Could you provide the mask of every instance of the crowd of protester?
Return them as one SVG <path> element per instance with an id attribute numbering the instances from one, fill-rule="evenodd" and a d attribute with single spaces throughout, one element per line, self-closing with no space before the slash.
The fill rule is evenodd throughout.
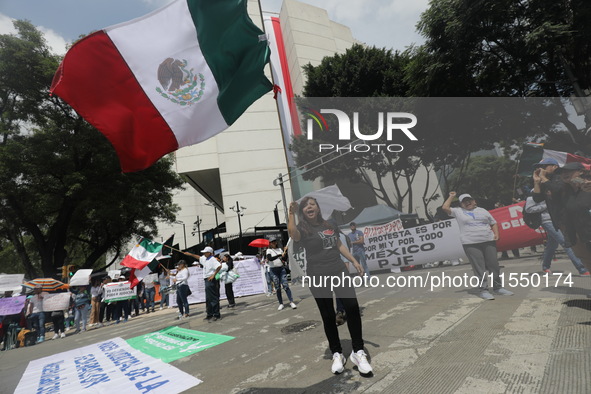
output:
<path id="1" fill-rule="evenodd" d="M 165 291 L 168 286 L 168 276 L 164 271 L 157 281 L 140 282 L 135 288 L 136 298 L 111 302 L 105 300 L 104 285 L 118 281 L 123 282 L 129 280 L 124 274 L 115 280 L 108 276 L 93 278 L 88 286 L 72 286 L 66 290 L 52 291 L 52 293 L 66 292 L 70 295 L 68 307 L 63 310 L 53 310 L 48 311 L 44 309 L 44 300 L 50 293 L 44 291 L 42 285 L 38 285 L 33 288 L 32 293 L 28 294 L 23 307 L 19 314 L 0 316 L 0 336 L 1 350 L 9 350 L 16 347 L 25 345 L 24 338 L 29 338 L 27 345 L 42 343 L 48 338 L 47 332 L 53 333 L 50 339 L 54 340 L 87 331 L 90 327 L 100 328 L 107 324 L 118 324 L 122 322 L 127 322 L 130 317 L 140 316 L 140 308 L 143 313 L 155 312 L 155 306 L 154 297 L 156 284 L 160 284 L 161 290 L 160 310 L 168 307 L 168 295 Z M 0 297 L 15 297 L 21 295 L 10 292 L 4 292 Z M 20 342 L 14 338 L 21 338 Z"/>
<path id="2" fill-rule="evenodd" d="M 90 327 L 103 327 L 106 323 L 118 324 L 142 313 L 155 313 L 157 284 L 160 297 L 159 309 L 168 308 L 168 291 L 176 291 L 176 301 L 179 311 L 177 319 L 191 318 L 188 296 L 192 293 L 188 282 L 191 274 L 187 261 L 180 259 L 173 270 L 163 270 L 135 286 L 136 298 L 106 303 L 103 287 L 112 281 L 111 277 L 96 278 L 87 286 L 69 288 L 71 295 L 69 308 L 64 311 L 43 311 L 43 299 L 48 295 L 40 288 L 35 288 L 20 314 L 3 317 L 1 333 L 4 347 L 11 342 L 6 339 L 15 326 L 27 332 L 30 342 L 42 343 L 46 338 L 45 327 L 51 320 L 53 339 L 64 338 L 72 328 L 74 334 L 86 331 Z M 534 166 L 532 190 L 523 211 L 541 215 L 541 226 L 545 231 L 547 238 L 541 260 L 543 272 L 550 272 L 552 259 L 558 246 L 562 246 L 580 275 L 588 276 L 591 268 L 591 175 L 580 163 L 570 163 L 560 167 L 554 159 L 545 159 Z M 363 234 L 352 221 L 349 226 L 350 232 L 346 235 L 336 224 L 322 219 L 321 208 L 314 198 L 305 198 L 299 203 L 292 203 L 289 212 L 288 233 L 306 252 L 307 276 L 349 275 L 350 263 L 359 275 L 370 276 L 370 271 L 365 256 Z M 476 290 L 484 300 L 493 300 L 497 295 L 510 296 L 512 292 L 501 287 L 497 242 L 499 238 L 498 224 L 488 211 L 478 206 L 476 199 L 466 192 L 459 195 L 453 190 L 438 211 L 439 220 L 454 218 L 458 222 L 460 241 L 475 275 L 483 279 Z M 365 351 L 360 310 L 354 288 L 343 285 L 330 290 L 311 286 L 311 291 L 317 305 L 332 355 L 331 371 L 336 374 L 343 372 L 346 363 L 349 359 L 362 374 L 372 374 L 372 369 Z M 217 253 L 210 247 L 206 247 L 198 254 L 183 252 L 192 264 L 202 268 L 205 293 L 205 321 L 214 322 L 222 318 L 222 308 L 220 304 L 220 286 L 224 286 L 229 308 L 234 308 L 236 304 L 230 272 L 234 271 L 234 258 L 224 251 Z M 287 256 L 288 247 L 281 248 L 278 238 L 270 238 L 268 248 L 262 248 L 255 258 L 264 271 L 267 296 L 276 295 L 279 311 L 285 309 L 283 291 L 292 309 L 297 309 L 289 284 L 290 273 Z M 348 360 L 343 354 L 337 327 L 346 322 L 351 338 L 352 352 Z M 123 275 L 118 281 L 127 281 Z M 519 256 L 517 249 L 513 255 Z"/>

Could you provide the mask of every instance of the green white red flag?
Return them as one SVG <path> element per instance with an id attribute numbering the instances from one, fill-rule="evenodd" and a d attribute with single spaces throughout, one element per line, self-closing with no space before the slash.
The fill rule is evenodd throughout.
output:
<path id="1" fill-rule="evenodd" d="M 518 174 L 524 176 L 531 176 L 534 170 L 533 165 L 544 159 L 549 158 L 555 159 L 561 167 L 570 162 L 581 162 L 587 169 L 591 168 L 591 159 L 570 153 L 566 152 L 544 149 L 542 144 L 527 144 L 523 146 L 523 151 L 519 161 Z"/>
<path id="2" fill-rule="evenodd" d="M 247 12 L 247 0 L 176 0 L 168 5 L 143 17 L 98 31 L 77 42 L 67 53 L 55 75 L 50 91 L 67 102 L 82 116 L 107 137 L 117 152 L 123 172 L 131 172 L 147 168 L 163 156 L 182 147 L 202 142 L 227 128 L 257 99 L 272 89 L 272 83 L 264 76 L 264 69 L 270 54 L 265 34 L 250 19 Z"/>
<path id="3" fill-rule="evenodd" d="M 159 254 L 162 249 L 163 245 L 144 238 L 136 245 L 135 245 L 121 263 L 121 265 L 131 268 L 138 269 L 140 270 L 149 265 Z"/>

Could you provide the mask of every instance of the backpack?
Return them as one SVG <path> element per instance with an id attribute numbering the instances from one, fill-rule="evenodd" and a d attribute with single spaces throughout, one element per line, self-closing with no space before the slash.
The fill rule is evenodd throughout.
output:
<path id="1" fill-rule="evenodd" d="M 542 217 L 540 212 L 536 213 L 527 213 L 524 206 L 522 213 L 523 220 L 528 227 L 534 230 L 537 230 L 541 225 L 542 221 Z"/>
<path id="2" fill-rule="evenodd" d="M 36 331 L 34 330 L 23 329 L 18 333 L 17 337 L 18 347 L 32 346 L 36 344 L 37 338 L 38 336 Z"/>

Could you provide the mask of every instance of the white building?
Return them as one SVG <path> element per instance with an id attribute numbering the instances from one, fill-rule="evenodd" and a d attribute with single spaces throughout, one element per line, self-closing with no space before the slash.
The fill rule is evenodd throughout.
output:
<path id="1" fill-rule="evenodd" d="M 182 208 L 177 217 L 179 223 L 171 225 L 164 224 L 159 227 L 160 241 L 164 240 L 175 232 L 175 241 L 183 248 L 199 243 L 200 235 L 196 230 L 195 222 L 200 221 L 199 228 L 201 232 L 216 227 L 216 208 L 218 224 L 226 222 L 227 234 L 238 234 L 241 228 L 243 233 L 252 232 L 256 226 L 275 226 L 273 210 L 277 205 L 281 222 L 284 222 L 285 215 L 280 188 L 272 183 L 279 175 L 288 173 L 286 147 L 289 143 L 282 134 L 277 103 L 273 96 L 273 92 L 269 92 L 250 107 L 229 129 L 202 143 L 176 151 L 176 170 L 187 182 L 185 190 L 178 193 L 173 200 Z M 300 93 L 304 83 L 301 67 L 309 62 L 316 66 L 326 56 L 345 51 L 354 41 L 348 28 L 329 20 L 327 12 L 319 8 L 292 0 L 285 0 L 279 16 L 285 51 L 289 66 L 289 73 L 296 94 Z M 263 20 L 258 1 L 250 0 L 248 6 L 249 14 L 254 23 L 263 29 Z M 288 181 L 284 186 L 287 205 L 291 200 L 291 189 Z M 242 213 L 239 224 L 237 213 L 230 208 L 238 204 Z M 267 66 L 267 77 L 271 79 L 271 69 Z"/>
<path id="2" fill-rule="evenodd" d="M 258 0 L 249 0 L 248 9 L 251 19 L 268 34 L 272 50 L 273 82 L 282 88 L 276 102 L 271 91 L 256 102 L 227 130 L 200 144 L 180 149 L 176 153 L 176 171 L 186 179 L 187 188 L 176 195 L 175 202 L 182 208 L 177 217 L 180 223 L 170 225 L 164 224 L 159 227 L 160 241 L 164 240 L 175 232 L 175 241 L 183 248 L 198 244 L 201 238 L 194 223 L 198 221 L 201 232 L 216 227 L 216 212 L 218 224 L 226 223 L 226 235 L 252 232 L 255 227 L 275 225 L 273 209 L 277 206 L 281 223 L 285 221 L 284 205 L 280 188 L 273 183 L 279 174 L 288 174 L 290 161 L 288 147 L 294 128 L 289 116 L 283 116 L 285 108 L 290 106 L 289 97 L 301 94 L 305 82 L 302 67 L 307 64 L 318 65 L 324 57 L 344 52 L 356 42 L 349 28 L 330 20 L 325 10 L 293 0 L 284 0 L 279 15 L 261 14 Z M 289 182 L 285 183 L 286 205 L 292 200 L 292 186 L 298 189 L 295 194 L 300 195 L 311 187 L 309 183 L 299 181 L 290 186 Z M 272 78 L 271 66 L 266 69 L 268 79 Z M 239 219 L 235 210 L 237 206 L 242 215 Z M 314 188 L 322 187 L 321 183 L 315 183 Z"/>

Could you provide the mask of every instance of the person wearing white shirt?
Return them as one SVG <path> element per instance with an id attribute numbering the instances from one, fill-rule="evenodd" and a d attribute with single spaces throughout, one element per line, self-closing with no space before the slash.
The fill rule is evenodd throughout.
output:
<path id="1" fill-rule="evenodd" d="M 173 283 L 177 284 L 177 289 L 176 293 L 177 297 L 177 303 L 179 310 L 179 314 L 178 319 L 186 318 L 189 317 L 189 307 L 188 298 L 189 290 L 188 281 L 190 274 L 185 261 L 184 260 L 180 260 L 177 265 L 177 272 L 173 279 Z"/>
<path id="2" fill-rule="evenodd" d="M 27 318 L 30 323 L 32 327 L 38 328 L 38 335 L 37 342 L 40 343 L 44 341 L 45 337 L 45 314 L 43 306 L 43 301 L 46 296 L 48 296 L 48 293 L 42 291 L 42 285 L 36 285 L 34 289 L 34 294 L 28 301 L 28 305 Z"/>
<path id="3" fill-rule="evenodd" d="M 221 318 L 219 300 L 220 295 L 219 282 L 215 277 L 222 267 L 220 262 L 213 256 L 213 250 L 211 247 L 207 247 L 201 251 L 204 255 L 199 258 L 200 265 L 203 267 L 203 277 L 205 284 L 206 306 L 206 315 L 205 320 L 210 321 L 216 321 Z"/>
<path id="4" fill-rule="evenodd" d="M 442 206 L 442 210 L 450 216 L 455 218 L 459 226 L 461 243 L 470 262 L 475 276 L 481 279 L 479 287 L 479 297 L 488 300 L 495 300 L 494 296 L 490 293 L 486 274 L 487 270 L 492 276 L 492 293 L 499 295 L 513 296 L 512 292 L 501 287 L 500 268 L 497 258 L 497 250 L 496 243 L 499 239 L 499 229 L 496 221 L 488 211 L 477 206 L 476 200 L 469 194 L 459 195 L 460 207 L 451 208 L 451 204 L 457 193 L 452 191 Z"/>

